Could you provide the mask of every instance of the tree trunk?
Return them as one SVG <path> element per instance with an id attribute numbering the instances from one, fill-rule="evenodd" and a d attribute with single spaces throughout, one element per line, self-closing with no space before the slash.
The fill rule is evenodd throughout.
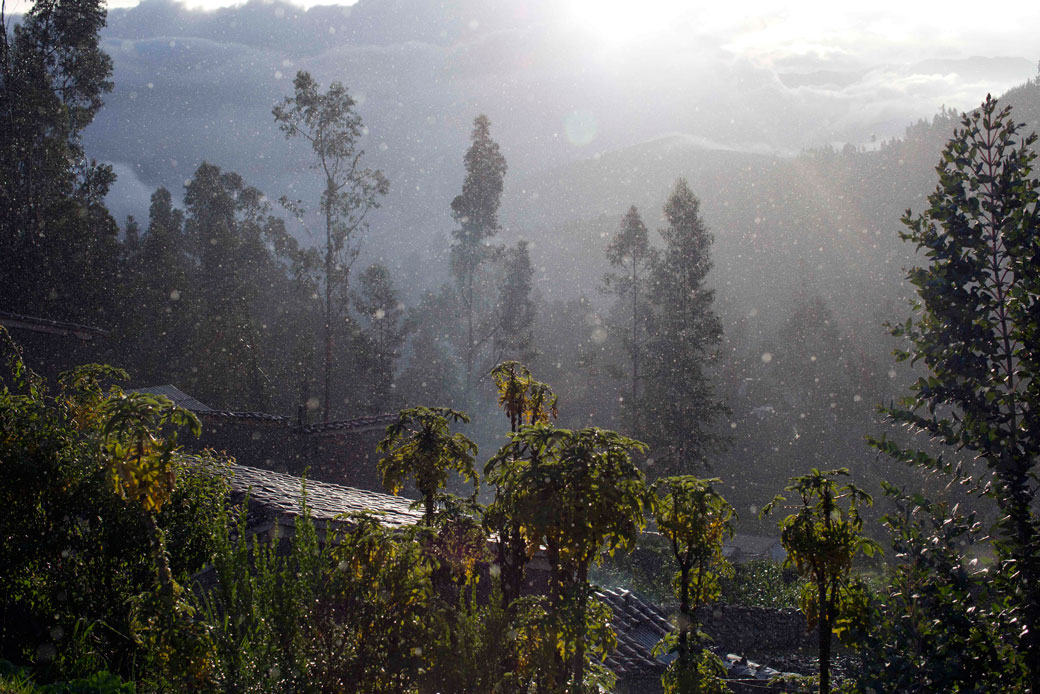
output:
<path id="1" fill-rule="evenodd" d="M 688 667 L 690 663 L 689 634 L 692 622 L 692 617 L 690 613 L 689 594 L 689 567 L 683 563 L 680 567 L 680 617 L 681 621 L 678 639 L 678 657 L 683 668 Z"/>
<path id="2" fill-rule="evenodd" d="M 586 635 L 585 618 L 588 601 L 588 567 L 585 563 L 579 568 L 578 577 L 578 586 L 579 590 L 577 612 L 577 617 L 583 621 L 579 632 L 574 655 L 572 679 L 572 692 L 583 692 L 586 645 Z"/>
<path id="3" fill-rule="evenodd" d="M 466 386 L 467 392 L 466 396 L 468 401 L 470 394 L 470 390 L 473 384 L 473 376 L 475 357 L 474 349 L 473 300 L 475 266 L 469 268 L 467 280 L 467 296 L 466 300 L 467 318 L 466 373 Z"/>
<path id="4" fill-rule="evenodd" d="M 331 207 L 326 206 L 325 290 L 324 340 L 323 409 L 323 421 L 328 422 L 331 416 L 330 411 L 331 366 L 333 346 L 332 323 L 332 278 L 334 267 L 334 251 L 332 241 L 332 220 Z"/>
<path id="5" fill-rule="evenodd" d="M 819 608 L 818 623 L 819 657 L 820 682 L 819 687 L 819 694 L 830 694 L 830 671 L 831 639 L 832 634 L 831 625 L 831 599 L 828 595 L 826 581 L 822 579 L 817 581 L 818 591 Z"/>

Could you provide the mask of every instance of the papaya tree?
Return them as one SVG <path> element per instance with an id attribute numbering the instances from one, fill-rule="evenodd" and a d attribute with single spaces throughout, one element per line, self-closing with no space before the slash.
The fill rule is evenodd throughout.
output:
<path id="1" fill-rule="evenodd" d="M 734 534 L 733 522 L 735 515 L 733 508 L 712 486 L 719 479 L 701 479 L 688 475 L 662 478 L 652 485 L 653 516 L 658 531 L 669 541 L 678 569 L 674 582 L 680 603 L 679 629 L 675 637 L 676 659 L 665 676 L 666 691 L 685 692 L 705 692 L 726 691 L 718 678 L 724 671 L 721 661 L 701 645 L 702 637 L 696 619 L 697 608 L 716 599 L 721 591 L 720 578 L 732 576 L 734 571 L 723 555 L 723 541 Z"/>
<path id="2" fill-rule="evenodd" d="M 587 657 L 591 651 L 604 658 L 613 644 L 613 633 L 601 628 L 606 614 L 591 596 L 588 575 L 591 564 L 618 549 L 632 549 L 645 523 L 647 497 L 644 476 L 632 459 L 632 453 L 645 451 L 644 444 L 612 431 L 595 428 L 570 430 L 539 424 L 520 427 L 489 463 L 513 518 L 519 523 L 529 556 L 543 546 L 549 563 L 548 612 L 557 619 L 557 656 L 548 680 L 551 685 L 572 692 L 584 691 Z"/>
<path id="3" fill-rule="evenodd" d="M 818 630 L 820 678 L 819 694 L 829 694 L 832 635 L 842 635 L 864 615 L 863 593 L 858 583 L 852 579 L 852 565 L 857 555 L 872 556 L 881 550 L 876 542 L 862 535 L 863 520 L 858 511 L 859 506 L 872 504 L 872 497 L 852 483 L 839 484 L 839 479 L 850 475 L 846 468 L 824 471 L 813 468 L 808 474 L 792 478 L 785 490 L 797 495 L 795 511 L 780 521 L 781 542 L 787 553 L 784 566 L 792 566 L 807 579 L 799 604 L 807 618 L 810 629 L 815 625 Z M 762 509 L 761 516 L 767 515 L 780 504 L 787 501 L 786 496 L 778 495 Z"/>
<path id="4" fill-rule="evenodd" d="M 400 411 L 397 421 L 388 426 L 384 437 L 376 448 L 383 457 L 377 462 L 384 486 L 394 494 L 398 494 L 408 479 L 413 479 L 420 494 L 424 513 L 424 525 L 434 525 L 437 495 L 446 485 L 449 473 L 453 471 L 474 484 L 474 497 L 479 489 L 479 477 L 473 465 L 478 446 L 464 434 L 451 432 L 450 423 L 469 423 L 469 417 L 463 412 L 441 407 L 416 407 Z"/>
<path id="5" fill-rule="evenodd" d="M 511 488 L 501 483 L 511 466 L 524 464 L 525 451 L 513 449 L 514 458 L 496 456 L 485 468 L 485 475 L 496 487 L 495 498 L 486 510 L 484 520 L 486 528 L 497 535 L 497 559 L 502 578 L 502 603 L 507 607 L 520 596 L 525 566 L 527 562 L 526 545 L 520 526 L 511 509 Z M 515 433 L 523 426 L 547 425 L 557 417 L 557 396 L 547 384 L 535 380 L 529 369 L 517 360 L 499 363 L 490 373 L 498 393 L 498 403 L 510 421 L 510 432 Z"/>

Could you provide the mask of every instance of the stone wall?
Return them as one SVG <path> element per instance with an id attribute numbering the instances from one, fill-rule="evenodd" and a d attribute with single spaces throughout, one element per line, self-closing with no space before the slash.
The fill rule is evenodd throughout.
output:
<path id="1" fill-rule="evenodd" d="M 696 613 L 705 633 L 712 637 L 715 647 L 734 653 L 758 653 L 772 651 L 787 651 L 805 647 L 816 647 L 815 631 L 807 632 L 805 618 L 799 610 L 788 608 L 779 609 L 718 604 L 703 607 Z"/>

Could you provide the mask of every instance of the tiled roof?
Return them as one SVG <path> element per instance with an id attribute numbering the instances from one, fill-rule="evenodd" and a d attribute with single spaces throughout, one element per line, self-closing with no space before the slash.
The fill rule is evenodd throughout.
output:
<path id="1" fill-rule="evenodd" d="M 220 410 L 207 410 L 198 413 L 208 418 L 214 418 L 236 420 L 240 420 L 282 422 L 288 422 L 289 418 L 279 415 L 257 412 L 239 412 Z"/>
<path id="2" fill-rule="evenodd" d="M 306 501 L 314 520 L 329 521 L 342 514 L 365 511 L 377 514 L 382 518 L 385 525 L 395 527 L 414 524 L 423 517 L 420 511 L 410 509 L 411 499 L 314 480 L 307 479 L 306 483 Z M 249 494 L 250 516 L 257 510 L 270 516 L 293 517 L 300 515 L 304 479 L 293 475 L 240 465 L 231 465 L 232 500 L 237 502 Z"/>
<path id="3" fill-rule="evenodd" d="M 69 322 L 57 321 L 39 317 L 20 314 L 4 311 L 0 311 L 0 325 L 9 328 L 18 328 L 38 332 L 65 336 L 72 335 L 82 340 L 87 341 L 96 337 L 109 335 L 109 331 L 94 327 Z"/>
<path id="4" fill-rule="evenodd" d="M 146 393 L 168 397 L 175 405 L 197 413 L 209 413 L 214 411 L 211 408 L 193 397 L 185 393 L 172 384 L 154 386 L 132 389 L 136 392 Z"/>
<path id="5" fill-rule="evenodd" d="M 674 656 L 668 653 L 655 658 L 650 651 L 672 628 L 665 614 L 657 607 L 627 590 L 601 590 L 596 593 L 597 597 L 609 606 L 613 613 L 611 624 L 617 635 L 617 647 L 605 663 L 620 677 L 633 677 L 660 676 L 667 664 Z"/>
<path id="6" fill-rule="evenodd" d="M 375 427 L 386 427 L 396 421 L 398 416 L 394 414 L 381 414 L 376 415 L 336 421 L 323 422 L 297 427 L 296 431 L 303 434 L 316 434 L 362 430 Z"/>

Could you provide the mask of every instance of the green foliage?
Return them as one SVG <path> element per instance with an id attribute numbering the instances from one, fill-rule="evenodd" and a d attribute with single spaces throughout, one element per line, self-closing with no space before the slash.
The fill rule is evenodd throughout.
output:
<path id="1" fill-rule="evenodd" d="M 684 179 L 679 179 L 664 208 L 668 226 L 660 231 L 666 243 L 651 272 L 649 298 L 652 306 L 646 350 L 644 391 L 638 405 L 639 434 L 649 443 L 653 464 L 647 461 L 649 473 L 652 477 L 687 473 L 707 466 L 707 456 L 723 447 L 726 441 L 714 429 L 715 418 L 728 410 L 714 396 L 708 372 L 722 337 L 721 323 L 713 309 L 714 291 L 704 285 L 711 266 L 710 247 L 714 239 L 700 217 L 699 202 Z"/>
<path id="2" fill-rule="evenodd" d="M 528 249 L 528 242 L 520 239 L 515 248 L 506 248 L 503 253 L 502 278 L 498 289 L 497 322 L 494 338 L 495 361 L 508 357 L 529 360 L 535 356 L 535 341 L 533 329 L 535 314 L 535 303 L 531 300 L 532 282 L 534 272 Z"/>
<path id="3" fill-rule="evenodd" d="M 800 605 L 811 627 L 818 627 L 820 655 L 820 694 L 830 693 L 830 655 L 832 634 L 841 637 L 851 630 L 859 628 L 866 618 L 866 600 L 862 586 L 852 579 L 852 564 L 857 554 L 872 556 L 881 550 L 876 543 L 862 534 L 863 521 L 858 511 L 859 506 L 872 504 L 871 497 L 852 483 L 840 485 L 837 478 L 849 476 L 846 469 L 823 471 L 812 469 L 809 474 L 793 478 L 785 490 L 795 493 L 798 497 L 795 512 L 780 520 L 781 541 L 788 555 L 784 566 L 794 566 L 807 580 L 803 587 Z M 778 495 L 762 509 L 761 515 L 768 515 L 777 505 L 787 500 L 784 496 Z"/>
<path id="4" fill-rule="evenodd" d="M 406 691 L 410 683 L 415 681 L 421 668 L 428 667 L 428 660 L 425 623 L 429 616 L 433 588 L 430 578 L 432 566 L 423 554 L 422 545 L 409 535 L 396 537 L 374 517 L 356 519 L 355 524 L 337 542 L 331 553 L 335 569 L 330 586 L 335 601 L 330 621 L 339 626 L 330 629 L 331 638 L 322 648 L 329 659 L 327 680 L 333 688 L 362 687 L 359 691 L 374 692 Z"/>
<path id="5" fill-rule="evenodd" d="M 622 343 L 631 363 L 631 383 L 628 399 L 633 429 L 638 431 L 638 410 L 635 406 L 639 399 L 641 375 L 640 368 L 647 339 L 650 310 L 646 303 L 649 282 L 648 274 L 658 259 L 656 250 L 650 246 L 649 235 L 636 207 L 632 206 L 623 219 L 620 228 L 607 247 L 606 255 L 612 267 L 619 268 L 620 272 L 607 273 L 604 277 L 604 291 L 615 296 L 625 318 L 615 329 L 623 333 Z"/>
<path id="6" fill-rule="evenodd" d="M 716 600 L 719 594 L 719 580 L 732 574 L 732 568 L 722 554 L 724 541 L 734 535 L 735 511 L 713 487 L 718 479 L 700 479 L 689 475 L 661 478 L 650 487 L 655 496 L 652 513 L 657 529 L 670 543 L 679 571 L 678 595 L 687 618 L 692 620 L 692 613 L 697 607 Z"/>
<path id="7" fill-rule="evenodd" d="M 1040 690 L 1040 630 L 1024 626 L 1040 624 L 1040 523 L 1035 504 L 1037 463 L 1040 458 L 1040 431 L 1036 414 L 1040 405 L 1040 311 L 1040 274 L 1036 270 L 1040 251 L 1040 184 L 1034 172 L 1036 134 L 1025 136 L 1009 112 L 989 96 L 978 109 L 966 115 L 945 148 L 938 169 L 939 183 L 924 214 L 902 218 L 908 229 L 900 235 L 928 258 L 926 266 L 911 269 L 908 276 L 918 295 L 912 306 L 914 316 L 891 330 L 907 344 L 896 359 L 922 364 L 928 372 L 917 379 L 909 396 L 884 410 L 890 420 L 926 434 L 933 441 L 953 451 L 970 450 L 986 469 L 977 471 L 957 465 L 956 459 L 906 448 L 884 438 L 873 443 L 896 460 L 958 475 L 994 499 L 1003 515 L 993 533 L 1000 558 L 1012 563 L 1011 618 L 1021 625 L 1017 644 L 1025 656 L 1031 690 Z"/>
<path id="8" fill-rule="evenodd" d="M 471 145 L 464 157 L 466 173 L 461 194 L 455 197 L 451 204 L 453 218 L 458 226 L 452 231 L 451 268 L 457 287 L 457 296 L 464 318 L 464 342 L 462 352 L 466 367 L 466 388 L 473 387 L 477 358 L 480 349 L 487 341 L 497 320 L 492 312 L 481 311 L 481 305 L 489 301 L 481 281 L 480 270 L 482 265 L 498 251 L 487 243 L 499 230 L 498 213 L 507 165 L 498 145 L 490 136 L 490 120 L 482 114 L 475 118 L 471 138 Z"/>
<path id="9" fill-rule="evenodd" d="M 663 679 L 666 692 L 707 692 L 726 691 L 719 679 L 721 662 L 705 648 L 695 615 L 697 608 L 718 598 L 721 578 L 732 575 L 732 568 L 723 556 L 723 541 L 733 535 L 734 510 L 714 488 L 717 479 L 707 480 L 685 475 L 661 478 L 650 487 L 653 497 L 652 514 L 658 530 L 669 542 L 678 569 L 673 582 L 680 609 L 678 633 L 666 639 L 668 646 L 678 654 L 676 661 L 671 664 Z"/>
<path id="10" fill-rule="evenodd" d="M 727 694 L 731 691 L 724 681 L 727 672 L 720 658 L 707 648 L 700 648 L 689 654 L 689 658 L 673 660 L 668 666 L 662 678 L 663 691 L 667 694 Z"/>
<path id="11" fill-rule="evenodd" d="M 883 519 L 891 535 L 896 564 L 889 569 L 885 593 L 876 600 L 871 627 L 861 638 L 862 668 L 857 679 L 861 689 L 880 693 L 1025 691 L 1026 686 L 1023 656 L 1014 646 L 1014 626 L 1009 619 L 1009 599 L 1000 593 L 1007 588 L 1006 565 L 992 562 L 992 557 L 968 557 L 987 548 L 986 532 L 974 513 L 963 513 L 955 506 L 933 502 L 920 495 L 907 495 L 888 485 L 885 492 L 893 498 L 897 511 Z"/>
<path id="12" fill-rule="evenodd" d="M 360 252 L 360 244 L 367 227 L 367 214 L 380 206 L 381 200 L 389 191 L 389 183 L 381 171 L 365 168 L 361 163 L 364 152 L 360 147 L 364 125 L 355 108 L 356 103 L 341 82 L 333 82 L 325 93 L 320 93 L 318 85 L 308 72 L 299 71 L 294 80 L 294 93 L 273 108 L 272 115 L 287 139 L 301 137 L 310 144 L 314 157 L 312 167 L 319 172 L 323 185 L 319 208 L 324 220 L 324 237 L 321 252 L 323 262 L 321 275 L 324 348 L 323 361 L 323 416 L 326 421 L 331 417 L 331 393 L 335 328 L 349 315 L 350 272 Z M 304 214 L 300 203 L 283 198 L 282 202 L 300 217 Z"/>
<path id="13" fill-rule="evenodd" d="M 387 266 L 376 264 L 369 267 L 360 274 L 357 289 L 352 296 L 353 306 L 365 323 L 358 350 L 361 370 L 367 377 L 359 389 L 367 400 L 365 404 L 371 412 L 392 407 L 396 398 L 394 388 L 394 369 L 408 335 L 414 328 L 413 321 L 405 318 L 405 312 Z"/>
<path id="14" fill-rule="evenodd" d="M 648 502 L 643 475 L 631 458 L 631 452 L 645 449 L 643 444 L 613 431 L 591 428 L 574 431 L 539 424 L 522 426 L 510 435 L 510 440 L 488 463 L 485 476 L 498 487 L 495 505 L 516 525 L 529 557 L 540 547 L 544 547 L 550 568 L 548 599 L 548 619 L 559 620 L 548 631 L 556 636 L 556 666 L 549 671 L 554 682 L 576 688 L 584 686 L 587 656 L 595 652 L 603 653 L 609 632 L 589 629 L 588 616 L 596 606 L 591 598 L 587 572 L 594 561 L 619 549 L 631 550 L 645 524 L 644 516 Z"/>
<path id="15" fill-rule="evenodd" d="M 0 332 L 10 369 L 0 382 L 0 471 L 5 479 L 0 489 L 0 586 L 3 616 L 0 622 L 0 655 L 19 663 L 31 663 L 41 679 L 83 676 L 104 668 L 127 675 L 139 653 L 131 634 L 131 599 L 155 588 L 160 556 L 172 582 L 198 570 L 210 551 L 214 529 L 221 522 L 225 483 L 213 473 L 214 460 L 190 463 L 173 451 L 171 432 L 147 429 L 147 422 L 174 422 L 188 415 L 174 412 L 167 401 L 128 397 L 115 387 L 104 389 L 101 382 L 122 375 L 116 370 L 98 366 L 82 367 L 63 375 L 53 395 L 47 383 L 27 369 L 5 332 Z M 120 461 L 137 482 L 129 504 L 113 492 L 113 450 L 132 453 Z M 156 537 L 170 538 L 163 551 L 154 552 Z M 142 503 L 158 513 L 144 513 Z M 166 458 L 158 469 L 155 456 Z M 135 452 L 148 449 L 142 458 Z"/>
<path id="16" fill-rule="evenodd" d="M 99 33 L 106 23 L 105 4 L 97 0 L 42 0 L 31 4 L 20 23 L 12 28 L 6 16 L 0 16 L 0 110 L 5 131 L 0 150 L 0 258 L 0 307 L 63 319 L 95 322 L 116 306 L 112 289 L 115 284 L 118 258 L 117 226 L 102 203 L 114 178 L 110 167 L 86 160 L 80 136 L 102 105 L 102 96 L 111 90 L 112 60 L 101 50 Z"/>
<path id="17" fill-rule="evenodd" d="M 479 599 L 481 577 L 474 573 L 461 588 L 455 603 L 440 598 L 436 603 L 427 650 L 430 665 L 419 678 L 420 692 L 456 692 L 460 694 L 481 694 L 494 691 L 502 694 L 526 692 L 534 681 L 542 658 L 536 651 L 540 643 L 524 626 L 543 608 L 536 602 L 513 605 L 514 610 L 507 610 L 502 604 L 500 579 L 491 575 L 491 590 L 485 601 Z"/>
<path id="18" fill-rule="evenodd" d="M 607 553 L 633 547 L 644 524 L 643 514 L 646 498 L 642 474 L 631 460 L 631 452 L 645 449 L 644 444 L 612 431 L 595 428 L 570 430 L 541 425 L 522 427 L 510 436 L 510 441 L 488 462 L 489 480 L 506 487 L 511 498 L 513 512 L 523 527 L 531 551 L 543 541 L 560 552 L 562 558 L 572 570 L 596 560 L 605 545 Z"/>
<path id="19" fill-rule="evenodd" d="M 273 345 L 263 338 L 268 331 L 291 321 L 294 332 L 299 330 L 299 320 L 308 316 L 310 303 L 304 300 L 314 292 L 305 275 L 310 271 L 312 260 L 287 231 L 283 221 L 271 214 L 270 204 L 259 190 L 246 184 L 240 175 L 203 162 L 185 185 L 184 242 L 191 266 L 190 287 L 175 287 L 179 301 L 188 301 L 190 308 L 189 346 L 196 357 L 180 382 L 205 401 L 219 407 L 267 410 L 273 388 L 268 371 L 277 374 L 284 372 Z M 301 315 L 281 316 L 271 307 L 286 303 Z M 298 341 L 286 335 L 285 343 L 292 346 Z"/>
<path id="20" fill-rule="evenodd" d="M 102 433 L 105 451 L 109 458 L 112 480 L 116 491 L 122 499 L 150 513 L 158 513 L 173 494 L 176 484 L 173 456 L 177 446 L 177 429 L 186 428 L 197 436 L 201 433 L 201 424 L 195 415 L 164 398 L 144 393 L 114 393 L 106 399 L 99 412 L 104 422 Z"/>
<path id="21" fill-rule="evenodd" d="M 9 661 L 0 659 L 0 692 L 7 694 L 134 694 L 135 688 L 133 683 L 125 682 L 119 677 L 107 671 L 94 672 L 88 676 L 67 681 L 60 681 L 42 685 L 34 684 L 31 673 L 24 669 L 15 666 Z"/>
<path id="22" fill-rule="evenodd" d="M 527 367 L 516 361 L 505 361 L 493 368 L 490 375 L 498 393 L 498 403 L 510 421 L 511 431 L 515 432 L 523 425 L 547 424 L 558 417 L 557 396 L 547 384 L 534 380 L 533 375 Z"/>
<path id="23" fill-rule="evenodd" d="M 781 607 L 794 608 L 798 606 L 804 579 L 789 580 L 785 576 L 780 564 L 769 560 L 755 560 L 735 565 L 733 576 L 722 579 L 720 601 L 729 604 L 772 608 Z"/>
<path id="24" fill-rule="evenodd" d="M 397 422 L 388 426 L 386 432 L 377 449 L 382 455 L 378 463 L 384 486 L 394 494 L 399 493 L 407 479 L 413 479 L 421 496 L 425 512 L 424 522 L 428 526 L 433 526 L 436 494 L 446 485 L 449 472 L 455 472 L 474 484 L 474 498 L 479 488 L 479 478 L 473 464 L 477 448 L 476 444 L 462 433 L 451 433 L 450 423 L 469 422 L 467 414 L 447 408 L 416 407 L 400 411 Z"/>

